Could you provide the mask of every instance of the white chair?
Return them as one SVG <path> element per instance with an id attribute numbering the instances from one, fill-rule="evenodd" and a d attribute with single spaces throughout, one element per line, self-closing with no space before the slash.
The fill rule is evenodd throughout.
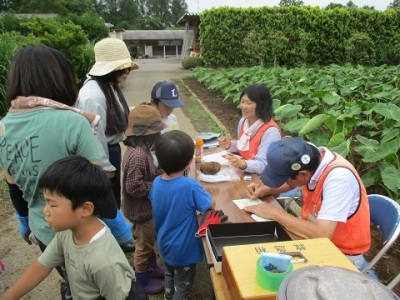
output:
<path id="1" fill-rule="evenodd" d="M 377 194 L 368 195 L 368 199 L 370 208 L 370 214 L 371 222 L 379 229 L 382 234 L 383 239 L 382 248 L 369 263 L 366 267 L 361 273 L 366 273 L 373 268 L 376 263 L 382 258 L 389 249 L 396 241 L 400 233 L 400 205 L 395 201 L 385 196 Z M 395 279 L 387 286 L 392 289 L 400 280 L 400 276 L 398 274 Z"/>
<path id="2" fill-rule="evenodd" d="M 388 288 L 392 290 L 400 281 L 400 272 L 392 281 L 391 280 L 387 286 Z"/>

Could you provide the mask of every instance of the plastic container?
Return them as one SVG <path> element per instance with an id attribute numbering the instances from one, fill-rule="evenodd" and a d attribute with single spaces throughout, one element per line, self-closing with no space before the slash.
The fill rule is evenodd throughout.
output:
<path id="1" fill-rule="evenodd" d="M 278 273 L 270 272 L 265 270 L 263 267 L 261 262 L 262 258 L 261 257 L 257 260 L 256 277 L 256 281 L 260 287 L 261 287 L 267 290 L 277 292 L 282 282 L 285 278 L 287 276 L 293 271 L 293 265 L 291 262 L 286 272 Z"/>
<path id="2" fill-rule="evenodd" d="M 195 163 L 201 163 L 203 158 L 203 149 L 204 143 L 203 139 L 198 137 L 197 139 L 196 137 L 195 148 Z"/>
<path id="3" fill-rule="evenodd" d="M 342 300 L 355 299 L 372 299 L 387 300 L 400 299 L 395 293 L 381 283 L 364 274 L 343 268 L 332 266 L 320 266 L 314 265 L 301 268 L 294 271 L 284 279 L 280 286 L 277 299 L 282 300 L 301 300 L 338 299 Z"/>

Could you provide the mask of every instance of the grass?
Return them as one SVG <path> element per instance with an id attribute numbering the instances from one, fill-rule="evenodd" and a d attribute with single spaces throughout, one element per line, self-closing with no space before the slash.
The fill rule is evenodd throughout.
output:
<path id="1" fill-rule="evenodd" d="M 188 110 L 189 118 L 193 124 L 193 125 L 198 132 L 215 132 L 222 133 L 223 130 L 217 125 L 217 124 L 202 107 L 194 96 L 191 96 L 189 100 L 190 102 L 190 106 L 188 106 Z"/>

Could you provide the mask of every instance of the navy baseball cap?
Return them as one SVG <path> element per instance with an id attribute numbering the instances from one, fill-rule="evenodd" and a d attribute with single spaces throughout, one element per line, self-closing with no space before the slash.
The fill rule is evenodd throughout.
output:
<path id="1" fill-rule="evenodd" d="M 151 98 L 154 99 L 158 99 L 166 106 L 170 108 L 172 108 L 181 107 L 185 105 L 179 97 L 179 93 L 177 88 L 175 84 L 171 82 L 167 81 L 161 81 L 163 82 L 158 82 L 153 88 L 151 94 Z"/>
<path id="2" fill-rule="evenodd" d="M 296 137 L 294 138 L 285 138 L 279 141 L 273 142 L 269 147 L 267 153 L 267 165 L 261 175 L 261 179 L 265 185 L 274 188 L 281 186 L 293 175 L 300 170 L 306 165 L 310 163 L 311 159 L 314 155 L 312 149 L 313 146 L 301 138 Z"/>

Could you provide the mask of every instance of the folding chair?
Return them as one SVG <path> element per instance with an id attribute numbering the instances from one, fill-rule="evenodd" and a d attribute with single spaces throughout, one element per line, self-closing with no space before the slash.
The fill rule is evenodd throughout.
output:
<path id="1" fill-rule="evenodd" d="M 289 191 L 279 194 L 280 195 L 275 198 L 279 201 L 279 200 L 283 201 L 284 210 L 287 211 L 294 200 L 297 200 L 301 198 L 302 194 L 302 189 L 301 187 L 297 187 Z"/>
<path id="2" fill-rule="evenodd" d="M 400 233 L 400 205 L 393 200 L 385 196 L 377 194 L 368 195 L 368 199 L 370 208 L 370 214 L 371 222 L 376 225 L 382 234 L 383 239 L 383 243 L 382 248 L 371 261 L 361 273 L 366 273 L 373 268 L 373 267 L 382 257 L 396 241 Z M 394 286 L 400 279 L 398 275 L 393 281 Z M 395 281 L 397 278 L 397 282 Z"/>
<path id="3" fill-rule="evenodd" d="M 400 272 L 392 281 L 391 280 L 387 286 L 388 288 L 392 290 L 400 281 Z"/>

